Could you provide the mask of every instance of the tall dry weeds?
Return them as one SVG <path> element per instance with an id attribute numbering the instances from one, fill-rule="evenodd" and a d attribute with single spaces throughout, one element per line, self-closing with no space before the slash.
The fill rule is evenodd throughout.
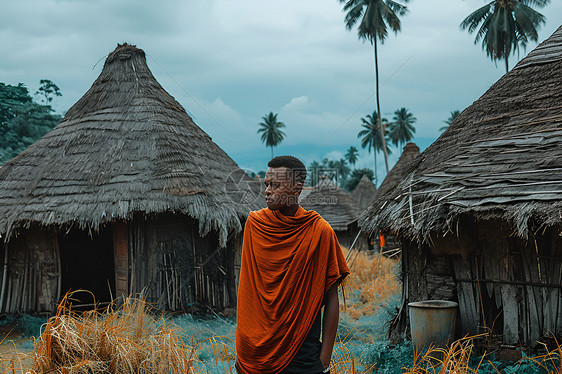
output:
<path id="1" fill-rule="evenodd" d="M 403 374 L 444 374 L 451 373 L 462 374 L 477 373 L 486 355 L 481 358 L 476 368 L 471 368 L 469 364 L 471 360 L 474 346 L 473 341 L 482 336 L 474 336 L 472 337 L 466 337 L 455 341 L 447 348 L 437 348 L 431 345 L 424 353 L 418 352 L 414 352 L 414 361 L 411 368 L 403 367 Z"/>
<path id="2" fill-rule="evenodd" d="M 178 328 L 162 318 L 155 318 L 149 312 L 150 308 L 143 299 L 127 298 L 122 306 L 116 310 L 109 308 L 104 312 L 91 311 L 80 313 L 70 310 L 70 295 L 66 295 L 58 307 L 56 315 L 48 320 L 40 337 L 35 346 L 35 359 L 32 369 L 32 373 L 193 373 L 196 356 L 194 347 L 186 347 L 178 333 Z"/>
<path id="3" fill-rule="evenodd" d="M 371 255 L 365 252 L 351 254 L 353 259 L 350 263 L 351 267 L 351 273 L 347 278 L 344 284 L 346 297 L 346 313 L 352 318 L 356 319 L 362 316 L 375 314 L 378 309 L 388 301 L 390 297 L 400 291 L 400 285 L 396 270 L 399 260 L 385 257 L 380 254 Z M 347 256 L 347 251 L 345 248 L 344 252 Z"/>

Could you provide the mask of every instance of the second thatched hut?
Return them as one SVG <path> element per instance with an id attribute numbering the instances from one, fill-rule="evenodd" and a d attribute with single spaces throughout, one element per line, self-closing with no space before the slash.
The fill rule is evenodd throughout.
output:
<path id="1" fill-rule="evenodd" d="M 366 238 L 363 234 L 358 237 L 359 231 L 357 222 L 360 212 L 359 208 L 351 196 L 341 189 L 331 180 L 326 176 L 321 176 L 317 184 L 300 202 L 303 208 L 316 211 L 328 222 L 335 232 L 341 245 L 349 248 L 354 244 L 354 249 L 366 249 L 367 243 Z"/>

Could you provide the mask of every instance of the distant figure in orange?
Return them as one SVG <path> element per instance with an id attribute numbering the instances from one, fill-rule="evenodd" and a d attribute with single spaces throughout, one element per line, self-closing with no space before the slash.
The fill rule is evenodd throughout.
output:
<path id="1" fill-rule="evenodd" d="M 267 208 L 250 213 L 245 226 L 238 296 L 236 340 L 237 361 L 236 366 L 238 374 L 269 374 L 286 373 L 313 374 L 328 373 L 339 319 L 339 309 L 338 286 L 349 272 L 345 259 L 334 232 L 328 223 L 316 212 L 303 209 L 297 202 L 307 175 L 305 165 L 293 156 L 278 156 L 269 161 L 265 177 L 265 196 Z M 323 319 L 320 313 L 324 305 Z"/>

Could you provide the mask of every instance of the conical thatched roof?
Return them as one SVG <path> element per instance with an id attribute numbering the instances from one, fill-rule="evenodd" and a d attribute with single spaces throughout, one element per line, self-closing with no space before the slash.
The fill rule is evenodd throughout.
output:
<path id="1" fill-rule="evenodd" d="M 314 190 L 310 193 L 301 201 L 300 205 L 307 210 L 313 210 L 319 213 L 331 226 L 335 231 L 344 231 L 348 229 L 347 225 L 357 219 L 360 213 L 359 208 L 351 196 L 342 190 L 333 182 L 328 178 L 325 177 L 320 179 L 319 183 L 315 186 Z"/>
<path id="2" fill-rule="evenodd" d="M 518 235 L 525 237 L 530 229 L 562 223 L 562 26 L 547 40 L 540 45 L 489 89 L 484 95 L 455 119 L 448 130 L 416 159 L 407 178 L 383 200 L 376 203 L 359 222 L 367 230 L 383 229 L 421 240 L 426 239 L 431 231 L 444 232 L 455 227 L 461 214 L 477 219 L 500 218 L 510 222 Z"/>
<path id="3" fill-rule="evenodd" d="M 407 174 L 415 158 L 420 155 L 419 147 L 413 143 L 407 143 L 404 147 L 402 153 L 394 166 L 386 176 L 373 198 L 373 201 L 385 198 L 391 191 L 397 187 L 399 183 L 403 181 Z"/>
<path id="4" fill-rule="evenodd" d="M 81 99 L 68 111 L 60 124 L 21 154 L 0 169 L 0 234 L 7 240 L 15 228 L 35 223 L 42 225 L 74 225 L 96 229 L 102 224 L 119 219 L 129 219 L 136 213 L 148 214 L 166 212 L 186 214 L 198 220 L 201 235 L 213 230 L 219 231 L 221 245 L 225 244 L 228 233 L 241 231 L 241 219 L 245 218 L 250 210 L 259 208 L 250 178 L 199 128 L 176 100 L 165 91 L 155 79 L 147 66 L 144 52 L 132 45 L 119 45 L 108 57 L 101 74 Z"/>
<path id="5" fill-rule="evenodd" d="M 356 202 L 358 206 L 361 211 L 365 210 L 370 204 L 372 202 L 377 191 L 376 186 L 372 182 L 367 176 L 368 175 L 363 175 L 356 187 L 353 191 L 351 195 L 352 199 Z"/>

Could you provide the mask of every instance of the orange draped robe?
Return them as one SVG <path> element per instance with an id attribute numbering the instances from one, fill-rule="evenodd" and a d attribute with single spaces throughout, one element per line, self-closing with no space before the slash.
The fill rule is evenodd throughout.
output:
<path id="1" fill-rule="evenodd" d="M 345 277 L 349 272 L 345 259 L 334 232 L 327 222 L 315 211 L 307 211 L 300 207 L 294 216 L 285 216 L 278 212 L 266 208 L 259 211 L 251 212 L 245 226 L 238 295 L 236 341 L 237 367 L 239 374 L 260 374 L 279 373 L 291 362 L 307 336 L 320 309 L 326 292 Z"/>

